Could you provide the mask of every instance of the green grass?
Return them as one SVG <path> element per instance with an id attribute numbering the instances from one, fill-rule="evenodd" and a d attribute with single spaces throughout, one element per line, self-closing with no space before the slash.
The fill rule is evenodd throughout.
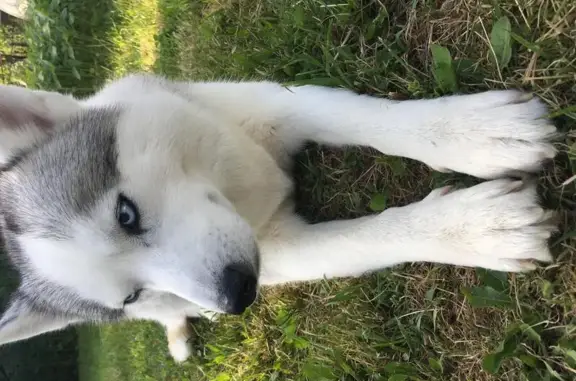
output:
<path id="1" fill-rule="evenodd" d="M 91 94 L 108 80 L 132 71 L 143 70 L 150 70 L 156 59 L 155 37 L 157 29 L 157 5 L 155 0 L 100 0 L 89 3 L 76 0 L 31 0 L 28 10 L 29 20 L 26 26 L 26 34 L 29 44 L 28 55 L 29 63 L 28 87 L 56 90 L 82 96 Z"/>
<path id="2" fill-rule="evenodd" d="M 455 91 L 468 92 L 516 87 L 532 89 L 550 105 L 560 128 L 569 134 L 558 145 L 563 154 L 541 177 L 541 191 L 547 205 L 564 211 L 562 234 L 551 240 L 557 262 L 530 274 L 505 275 L 439 265 L 419 264 L 402 266 L 359 279 L 321 282 L 266 290 L 257 304 L 242 317 L 223 317 L 217 324 L 195 323 L 197 334 L 193 343 L 197 356 L 178 366 L 169 359 L 162 330 L 152 323 L 133 323 L 80 330 L 81 375 L 82 381 L 149 380 L 392 380 L 576 380 L 576 268 L 573 209 L 576 205 L 574 174 L 576 152 L 573 129 L 576 118 L 576 38 L 573 25 L 576 9 L 570 0 L 484 2 L 479 0 L 423 1 L 214 0 L 210 1 L 160 0 L 130 13 L 139 3 L 120 0 L 113 3 L 99 2 L 84 17 L 98 18 L 87 33 L 76 24 L 61 27 L 77 30 L 68 40 L 74 49 L 81 80 L 75 79 L 70 68 L 49 54 L 51 48 L 40 43 L 35 47 L 52 66 L 63 88 L 87 89 L 129 69 L 150 69 L 174 77 L 193 79 L 232 78 L 265 78 L 291 83 L 310 83 L 348 87 L 359 92 L 397 99 L 431 97 Z M 469 185 L 477 181 L 462 175 L 440 175 L 413 161 L 383 156 L 365 148 L 340 150 L 311 146 L 300 155 L 297 171 L 299 210 L 312 221 L 359 216 L 384 207 L 402 205 L 418 200 L 435 187 L 448 183 Z M 155 61 L 151 64 L 150 32 L 157 27 Z M 505 24 L 509 19 L 512 34 L 493 26 Z M 482 296 L 490 296 L 487 307 L 477 307 Z"/>

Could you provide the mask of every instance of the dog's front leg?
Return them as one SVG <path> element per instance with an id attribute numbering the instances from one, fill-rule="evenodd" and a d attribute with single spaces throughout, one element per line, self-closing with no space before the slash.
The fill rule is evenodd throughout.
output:
<path id="1" fill-rule="evenodd" d="M 176 362 L 184 362 L 191 354 L 190 347 L 188 342 L 191 337 L 191 331 L 185 316 L 180 319 L 172 319 L 172 320 L 163 322 L 166 330 L 166 335 L 168 344 L 168 348 L 171 355 Z"/>
<path id="2" fill-rule="evenodd" d="M 405 262 L 432 262 L 513 272 L 530 270 L 535 267 L 531 260 L 550 261 L 551 257 L 547 244 L 547 239 L 555 229 L 551 212 L 544 211 L 537 203 L 535 186 L 512 180 L 494 180 L 470 188 L 451 192 L 447 187 L 434 191 L 422 201 L 403 207 L 389 209 L 378 215 L 349 220 L 308 225 L 289 214 L 274 221 L 261 241 L 262 259 L 262 284 L 267 285 L 327 278 L 356 276 Z"/>
<path id="3" fill-rule="evenodd" d="M 275 151 L 280 144 L 288 152 L 294 152 L 305 140 L 332 145 L 351 145 L 370 146 L 386 154 L 406 157 L 421 161 L 438 170 L 451 170 L 485 178 L 497 178 L 518 171 L 538 171 L 542 166 L 542 162 L 555 156 L 556 151 L 549 141 L 557 131 L 546 119 L 547 109 L 544 103 L 538 99 L 517 91 L 492 91 L 471 95 L 448 96 L 435 99 L 396 101 L 356 94 L 350 91 L 317 86 L 283 87 L 273 83 L 244 82 L 240 83 L 213 83 L 181 85 L 195 102 L 204 103 L 235 124 L 243 127 L 248 134 L 266 145 L 272 140 L 279 144 L 272 143 Z"/>

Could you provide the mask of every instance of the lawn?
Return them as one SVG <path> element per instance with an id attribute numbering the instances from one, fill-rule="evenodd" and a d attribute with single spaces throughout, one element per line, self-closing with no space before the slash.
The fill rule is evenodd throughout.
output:
<path id="1" fill-rule="evenodd" d="M 551 241 L 557 262 L 532 273 L 515 275 L 429 264 L 408 264 L 355 280 L 326 281 L 265 290 L 257 304 L 242 317 L 222 317 L 217 323 L 195 322 L 195 357 L 178 366 L 169 358 L 162 330 L 153 323 L 127 323 L 102 328 L 84 327 L 79 330 L 81 381 L 160 380 L 313 380 L 401 381 L 406 380 L 576 380 L 576 232 L 574 228 L 576 144 L 570 130 L 576 126 L 576 5 L 570 0 L 483 1 L 479 0 L 428 1 L 238 0 L 99 0 L 88 8 L 82 0 L 35 0 L 28 35 L 32 42 L 30 56 L 35 68 L 28 74 L 31 86 L 88 94 L 106 80 L 134 70 L 146 70 L 185 79 L 242 78 L 272 79 L 288 83 L 338 86 L 393 99 L 433 97 L 444 94 L 520 87 L 534 91 L 550 105 L 553 116 L 566 136 L 558 145 L 562 153 L 540 178 L 545 204 L 564 211 L 562 232 Z M 447 184 L 473 185 L 477 180 L 459 174 L 439 174 L 418 163 L 356 148 L 337 150 L 310 145 L 298 158 L 298 210 L 312 221 L 358 216 L 422 199 L 432 188 Z"/>

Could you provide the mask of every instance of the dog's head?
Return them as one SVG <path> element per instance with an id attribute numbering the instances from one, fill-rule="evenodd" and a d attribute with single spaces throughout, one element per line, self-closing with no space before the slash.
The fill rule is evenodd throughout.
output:
<path id="1" fill-rule="evenodd" d="M 81 102 L 63 95 L 11 87 L 0 87 L 0 159 L 5 166 L 0 178 L 0 219 L 7 255 L 20 277 L 20 284 L 0 313 L 0 344 L 29 337 L 84 321 L 105 322 L 129 318 L 155 318 L 174 306 L 188 303 L 213 311 L 237 314 L 242 312 L 255 300 L 259 267 L 258 251 L 251 227 L 235 210 L 224 189 L 226 169 L 237 166 L 233 144 L 221 125 L 194 105 L 169 91 L 126 86 L 120 89 L 106 88 L 93 99 Z"/>

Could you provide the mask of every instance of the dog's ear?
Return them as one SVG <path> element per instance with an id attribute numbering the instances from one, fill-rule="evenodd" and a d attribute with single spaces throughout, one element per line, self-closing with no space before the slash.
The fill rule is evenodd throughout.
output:
<path id="1" fill-rule="evenodd" d="M 0 166 L 8 163 L 12 156 L 39 142 L 53 132 L 55 128 L 65 122 L 69 117 L 80 109 L 80 103 L 72 97 L 55 92 L 37 91 L 27 89 L 23 87 L 0 85 Z"/>
<path id="2" fill-rule="evenodd" d="M 39 311 L 29 302 L 28 298 L 16 292 L 12 297 L 8 307 L 0 319 L 0 345 L 33 337 L 47 332 L 60 330 L 75 322 L 45 311 Z"/>

